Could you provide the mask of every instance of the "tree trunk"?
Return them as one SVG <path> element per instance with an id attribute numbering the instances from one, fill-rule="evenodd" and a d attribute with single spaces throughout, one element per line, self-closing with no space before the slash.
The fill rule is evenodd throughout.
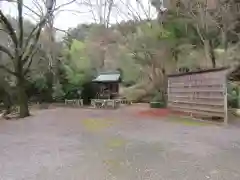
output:
<path id="1" fill-rule="evenodd" d="M 222 44 L 224 48 L 225 54 L 227 52 L 228 46 L 228 42 L 227 35 L 226 31 L 224 31 L 226 29 L 224 25 L 224 30 L 223 29 L 221 33 L 222 37 Z"/>
<path id="2" fill-rule="evenodd" d="M 49 68 L 49 72 L 46 74 L 47 84 L 47 92 L 43 99 L 43 101 L 50 103 L 54 102 L 53 101 L 54 86 L 55 84 L 54 85 L 55 81 L 53 81 L 57 79 L 55 79 L 55 75 L 53 73 L 53 70 L 54 72 L 53 68 Z"/>
<path id="3" fill-rule="evenodd" d="M 207 59 L 211 61 L 212 67 L 215 68 L 216 66 L 216 59 L 214 51 L 213 43 L 212 40 L 205 40 L 204 43 L 204 48 L 206 56 Z"/>
<path id="4" fill-rule="evenodd" d="M 11 113 L 12 102 L 11 95 L 11 88 L 8 82 L 6 81 L 4 76 L 0 76 L 0 96 L 1 94 L 0 98 L 3 102 L 4 108 L 5 109 L 4 116 Z"/>
<path id="5" fill-rule="evenodd" d="M 212 64 L 212 67 L 215 68 L 216 68 L 216 59 L 215 55 L 214 48 L 212 40 L 210 40 L 209 43 L 209 51 Z"/>
<path id="6" fill-rule="evenodd" d="M 11 113 L 11 109 L 12 105 L 10 94 L 9 96 L 8 92 L 6 92 L 4 93 L 4 97 L 3 101 L 5 110 L 4 115 L 5 116 Z"/>
<path id="7" fill-rule="evenodd" d="M 162 69 L 163 83 L 162 91 L 163 101 L 165 104 L 167 103 L 168 99 L 167 95 L 169 94 L 167 94 L 168 90 L 168 79 L 166 73 L 166 71 L 163 67 Z"/>
<path id="8" fill-rule="evenodd" d="M 104 48 L 100 50 L 100 54 L 101 52 L 100 57 L 100 62 L 101 60 L 100 64 L 100 68 L 102 71 L 105 67 L 105 63 L 106 53 L 106 49 Z"/>
<path id="9" fill-rule="evenodd" d="M 237 98 L 238 104 L 238 108 L 240 108 L 240 88 L 238 84 L 237 89 L 237 96 L 238 100 Z"/>
<path id="10" fill-rule="evenodd" d="M 17 76 L 17 94 L 18 98 L 19 112 L 20 110 L 19 115 L 19 117 L 22 118 L 26 117 L 30 115 L 28 105 L 28 97 L 26 92 L 25 83 L 25 79 L 23 77 L 19 76 L 18 78 Z"/>

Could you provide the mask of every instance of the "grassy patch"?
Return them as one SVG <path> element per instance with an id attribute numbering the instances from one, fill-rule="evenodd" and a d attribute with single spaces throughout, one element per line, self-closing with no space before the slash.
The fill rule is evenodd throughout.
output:
<path id="1" fill-rule="evenodd" d="M 109 127 L 113 124 L 113 121 L 112 120 L 102 119 L 87 119 L 83 121 L 83 124 L 84 128 L 88 130 L 89 131 L 101 131 Z"/>
<path id="2" fill-rule="evenodd" d="M 126 142 L 127 143 L 124 139 L 120 138 L 113 138 L 107 143 L 107 147 L 113 149 L 114 148 L 118 148 L 126 146 Z"/>

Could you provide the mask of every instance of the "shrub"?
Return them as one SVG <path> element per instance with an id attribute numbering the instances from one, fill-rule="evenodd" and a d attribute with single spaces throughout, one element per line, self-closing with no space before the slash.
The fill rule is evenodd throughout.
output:
<path id="1" fill-rule="evenodd" d="M 53 95 L 52 93 L 53 99 L 57 102 L 58 102 L 64 99 L 65 93 L 64 93 L 62 85 L 59 83 L 58 83 L 54 85 L 53 90 Z"/>
<path id="2" fill-rule="evenodd" d="M 150 102 L 150 107 L 153 108 L 165 108 L 166 106 L 167 105 L 163 102 Z"/>
<path id="3" fill-rule="evenodd" d="M 163 99 L 163 94 L 161 92 L 157 92 L 153 95 L 152 102 L 159 102 L 163 101 L 164 97 Z"/>
<path id="4" fill-rule="evenodd" d="M 165 108 L 166 106 L 165 98 L 164 97 L 164 93 L 158 91 L 154 93 L 154 97 L 152 99 L 150 103 L 150 107 L 153 108 Z"/>
<path id="5" fill-rule="evenodd" d="M 239 87 L 236 85 L 230 84 L 228 87 L 228 105 L 232 108 L 239 108 L 239 103 L 240 101 L 239 96 L 240 98 L 239 93 Z"/>
<path id="6" fill-rule="evenodd" d="M 167 96 L 164 92 L 160 91 L 156 91 L 158 92 L 155 92 L 153 96 L 152 101 L 160 101 L 165 102 L 167 98 L 166 99 Z"/>

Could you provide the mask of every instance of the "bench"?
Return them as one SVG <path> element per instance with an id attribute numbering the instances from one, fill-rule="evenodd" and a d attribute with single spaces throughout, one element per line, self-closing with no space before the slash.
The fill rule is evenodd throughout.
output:
<path id="1" fill-rule="evenodd" d="M 121 103 L 121 104 L 128 105 L 132 105 L 132 101 L 125 99 L 120 99 Z"/>
<path id="2" fill-rule="evenodd" d="M 81 99 L 75 99 L 73 100 L 65 100 L 65 105 L 79 106 L 83 106 L 83 100 Z"/>
<path id="3" fill-rule="evenodd" d="M 95 108 L 114 108 L 114 109 L 119 107 L 121 102 L 120 100 L 110 99 L 92 99 L 91 101 L 91 105 Z"/>

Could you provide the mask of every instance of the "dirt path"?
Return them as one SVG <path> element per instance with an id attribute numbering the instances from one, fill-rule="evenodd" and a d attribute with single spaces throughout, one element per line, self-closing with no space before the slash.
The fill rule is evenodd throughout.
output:
<path id="1" fill-rule="evenodd" d="M 23 120 L 13 121 L 0 121 L 0 180 L 102 180 L 202 180 L 206 179 L 217 180 L 240 180 L 240 129 L 232 127 L 223 127 L 212 125 L 183 124 L 176 122 L 170 122 L 162 120 L 152 120 L 146 117 L 142 118 L 133 117 L 129 115 L 129 111 L 123 109 L 114 111 L 100 110 L 84 110 L 61 108 L 42 111 L 36 115 Z"/>

